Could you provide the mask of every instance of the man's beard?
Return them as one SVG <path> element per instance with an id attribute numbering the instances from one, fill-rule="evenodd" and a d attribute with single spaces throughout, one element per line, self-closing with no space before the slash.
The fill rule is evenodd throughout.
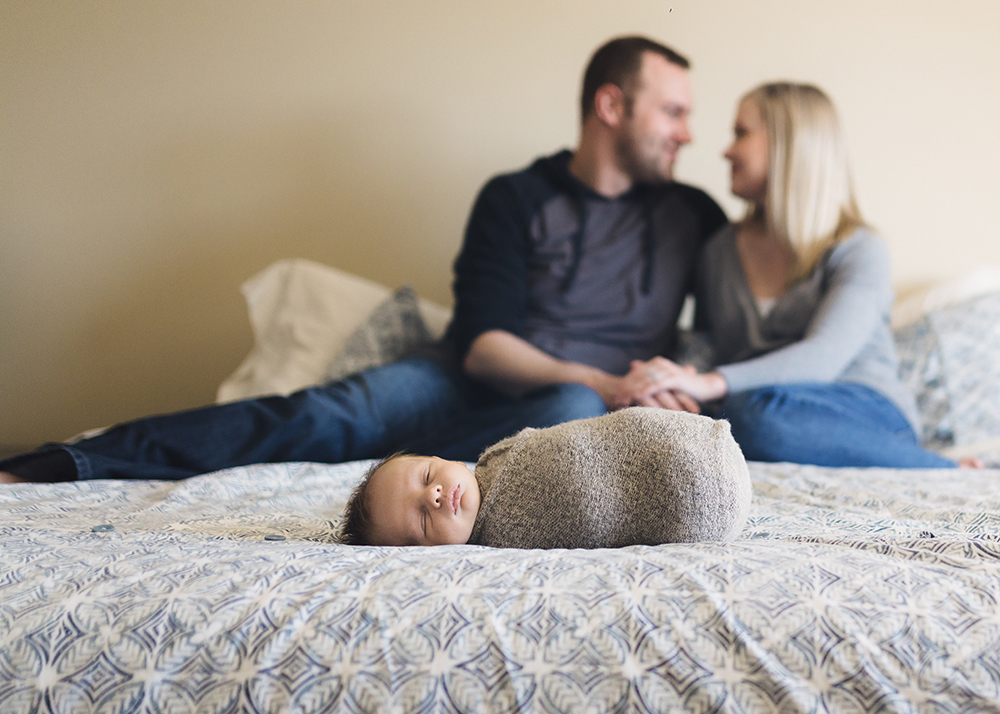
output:
<path id="1" fill-rule="evenodd" d="M 619 135 L 616 142 L 616 153 L 622 170 L 636 183 L 660 183 L 673 181 L 672 162 L 664 169 L 660 163 L 660 152 L 652 149 L 645 151 L 640 139 L 636 138 L 631 132 L 626 131 Z"/>

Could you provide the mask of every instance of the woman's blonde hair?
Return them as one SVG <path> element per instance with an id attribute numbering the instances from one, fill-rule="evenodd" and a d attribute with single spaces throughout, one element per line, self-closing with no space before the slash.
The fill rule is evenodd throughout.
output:
<path id="1" fill-rule="evenodd" d="M 763 84 L 746 94 L 743 99 L 752 101 L 760 111 L 769 139 L 769 162 L 766 206 L 756 205 L 750 207 L 747 220 L 762 222 L 768 231 L 787 241 L 795 252 L 798 261 L 791 278 L 796 279 L 806 275 L 830 246 L 850 235 L 853 230 L 864 225 L 854 194 L 845 142 L 833 103 L 823 91 L 813 85 L 779 82 Z"/>

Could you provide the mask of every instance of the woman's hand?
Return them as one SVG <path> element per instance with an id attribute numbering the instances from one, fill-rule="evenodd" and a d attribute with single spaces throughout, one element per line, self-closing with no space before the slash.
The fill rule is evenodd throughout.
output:
<path id="1" fill-rule="evenodd" d="M 691 399 L 703 402 L 719 399 L 728 393 L 728 384 L 719 372 L 698 373 L 691 365 L 682 366 L 662 357 L 655 357 L 648 361 L 632 361 L 630 371 L 626 377 L 633 388 L 632 398 L 635 403 L 652 406 L 659 406 L 648 402 L 664 392 L 669 392 L 675 396 L 682 394 Z"/>

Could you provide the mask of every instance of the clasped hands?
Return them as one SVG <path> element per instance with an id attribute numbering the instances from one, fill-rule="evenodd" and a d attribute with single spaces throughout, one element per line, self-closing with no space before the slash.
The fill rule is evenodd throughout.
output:
<path id="1" fill-rule="evenodd" d="M 700 403 L 724 397 L 727 391 L 726 380 L 717 372 L 699 373 L 692 365 L 681 366 L 665 358 L 657 356 L 647 361 L 634 360 L 628 373 L 619 379 L 612 407 L 619 408 L 632 405 L 650 406 L 695 413 L 700 413 Z"/>

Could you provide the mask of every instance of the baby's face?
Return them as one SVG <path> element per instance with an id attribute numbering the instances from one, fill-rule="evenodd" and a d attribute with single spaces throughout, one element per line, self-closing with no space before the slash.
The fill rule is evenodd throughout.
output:
<path id="1" fill-rule="evenodd" d="M 425 546 L 467 543 L 471 535 L 481 498 L 478 483 L 470 470 L 460 462 L 448 461 L 435 457 L 403 456 L 391 460 L 376 471 L 369 483 L 366 495 L 372 523 L 368 541 L 373 545 L 398 546 L 416 545 Z"/>

